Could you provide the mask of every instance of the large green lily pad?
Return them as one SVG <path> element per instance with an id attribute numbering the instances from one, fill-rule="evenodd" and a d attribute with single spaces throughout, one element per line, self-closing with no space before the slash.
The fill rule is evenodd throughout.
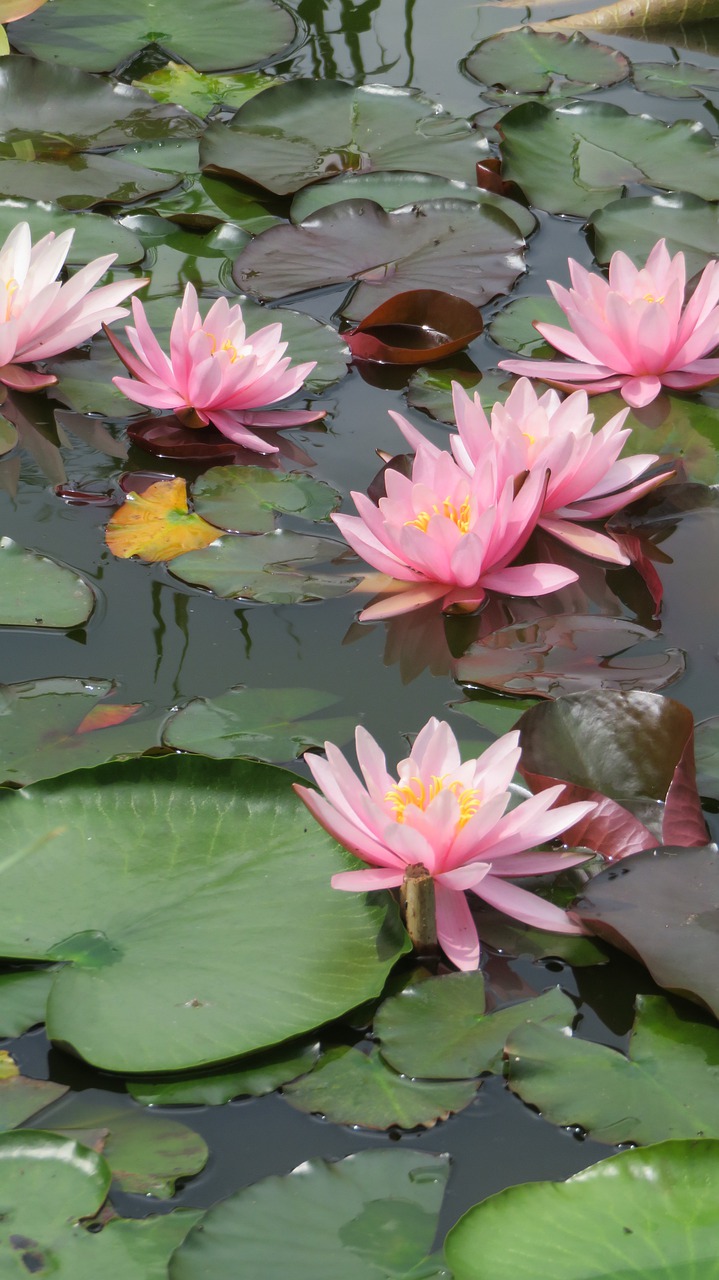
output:
<path id="1" fill-rule="evenodd" d="M 101 1275 L 117 1280 L 166 1280 L 169 1257 L 202 1215 L 196 1211 L 181 1210 L 159 1217 L 131 1220 L 114 1218 L 98 1232 L 87 1230 L 86 1222 L 100 1210 L 111 1185 L 111 1170 L 102 1156 L 75 1142 L 51 1133 L 30 1130 L 0 1135 L 0 1202 L 4 1208 L 0 1226 L 0 1269 L 5 1276 L 56 1275 L 64 1280 L 95 1280 Z"/>
<path id="2" fill-rule="evenodd" d="M 109 71 L 153 44 L 201 71 L 247 67 L 281 53 L 294 38 L 297 24 L 290 10 L 272 0 L 234 0 L 229 7 L 225 0 L 208 0 L 199 7 L 193 0 L 123 0 L 122 6 L 109 13 L 101 0 L 56 0 L 13 25 L 13 46 L 23 53 L 31 53 L 46 62 L 92 71 Z"/>
<path id="3" fill-rule="evenodd" d="M 374 1030 L 380 1041 L 382 1055 L 397 1070 L 408 1076 L 442 1080 L 475 1077 L 486 1071 L 501 1071 L 504 1043 L 512 1030 L 527 1023 L 545 1023 L 566 1033 L 576 1015 L 576 1006 L 557 986 L 536 998 L 517 1003 L 493 1013 L 486 1013 L 484 983 L 482 973 L 454 973 L 412 984 L 382 1004 L 375 1020 Z"/>
<path id="4" fill-rule="evenodd" d="M 715 255 L 719 230 L 719 208 L 716 203 L 685 192 L 674 192 L 664 195 L 630 197 L 610 202 L 595 214 L 591 221 L 595 256 L 600 263 L 607 263 L 614 252 L 621 249 L 638 264 L 643 265 L 657 240 L 664 237 L 671 253 L 684 252 L 689 277 L 702 270 Z"/>
<path id="5" fill-rule="evenodd" d="M 337 703 L 336 695 L 305 688 L 251 688 L 237 687 L 214 699 L 195 698 L 174 715 L 166 726 L 162 740 L 170 747 L 220 759 L 250 758 L 273 763 L 282 763 L 298 756 L 310 746 L 322 747 L 326 739 L 338 744 L 351 738 L 355 722 L 354 716 L 339 716 L 304 719 Z"/>
<path id="6" fill-rule="evenodd" d="M 320 569 L 342 554 L 343 546 L 334 540 L 277 530 L 272 533 L 244 537 L 228 536 L 220 539 L 205 549 L 179 556 L 171 562 L 171 574 L 192 585 L 201 586 L 224 598 L 251 599 L 264 603 L 277 604 L 324 599 L 345 594 L 357 584 L 357 578 L 335 571 Z"/>
<path id="7" fill-rule="evenodd" d="M 527 27 L 505 32 L 482 41 L 468 57 L 464 65 L 468 75 L 483 84 L 497 86 L 519 93 L 535 94 L 544 93 L 563 81 L 571 82 L 566 87 L 572 92 L 609 86 L 626 78 L 630 69 L 629 62 L 619 51 L 590 40 L 579 32 L 569 37 L 560 33 L 539 33 Z"/>
<path id="8" fill-rule="evenodd" d="M 104 703 L 104 699 L 112 695 L 116 687 L 112 681 L 58 677 L 0 686 L 0 714 L 3 731 L 0 743 L 0 785 L 20 786 L 83 768 L 90 768 L 109 761 L 130 758 L 160 743 L 159 717 L 135 719 L 143 710 L 142 704 Z"/>
<path id="9" fill-rule="evenodd" d="M 346 319 L 359 320 L 392 295 L 411 289 L 440 287 L 480 305 L 509 290 L 523 270 L 524 241 L 515 224 L 496 208 L 454 200 L 429 201 L 387 213 L 373 201 L 351 200 L 318 212 L 298 226 L 276 226 L 261 234 L 240 253 L 232 273 L 240 289 L 256 297 L 270 300 L 325 286 L 360 281 L 341 311 Z"/>
<path id="10" fill-rule="evenodd" d="M 683 190 L 710 200 L 715 197 L 719 180 L 719 152 L 712 136 L 694 121 L 686 120 L 667 125 L 646 115 L 631 115 L 613 104 L 581 101 L 553 109 L 533 102 L 515 108 L 501 118 L 503 177 L 517 181 L 533 205 L 551 212 L 586 216 L 621 196 L 627 184 L 646 184 L 668 190 Z"/>
<path id="11" fill-rule="evenodd" d="M 572 1280 L 690 1280 L 716 1280 L 719 1275 L 719 1222 L 715 1211 L 719 1185 L 719 1141 L 667 1141 L 644 1150 L 628 1150 L 576 1174 L 565 1183 L 537 1182 L 511 1187 L 471 1209 L 450 1232 L 446 1242 L 446 1256 L 455 1280 Z"/>
<path id="12" fill-rule="evenodd" d="M 531 1024 L 519 1027 L 509 1035 L 506 1046 L 509 1087 L 556 1125 L 580 1125 L 595 1140 L 615 1144 L 624 1142 L 649 1143 L 668 1138 L 719 1137 L 719 1028 L 680 1016 L 664 998 L 656 996 L 638 996 L 636 1017 L 627 1057 L 611 1048 L 568 1036 L 555 1028 Z"/>
<path id="13" fill-rule="evenodd" d="M 42 968 L 19 970 L 0 975 L 0 1038 L 19 1036 L 31 1027 L 44 1021 L 47 998 L 54 978 L 54 970 L 52 966 Z"/>
<path id="14" fill-rule="evenodd" d="M 269 1280 L 338 1280 L 394 1280 L 448 1276 L 439 1266 L 431 1269 L 425 1256 L 431 1249 L 449 1167 L 447 1157 L 407 1150 L 362 1151 L 334 1164 L 312 1159 L 287 1177 L 271 1177 L 233 1196 L 204 1215 L 202 1229 L 193 1231 L 171 1260 L 170 1280 L 200 1280 L 210 1274 L 214 1280 L 236 1280 L 238 1273 Z"/>
<path id="15" fill-rule="evenodd" d="M 291 789 L 291 775 L 265 766 L 170 756 L 116 765 L 0 795 L 5 831 L 0 881 L 0 934 L 3 954 L 10 958 L 67 960 L 56 976 L 47 1006 L 48 1035 L 100 1067 L 128 1073 L 190 1069 L 257 1050 L 302 1033 L 378 993 L 389 969 L 404 945 L 393 906 L 386 900 L 370 906 L 361 896 L 340 894 L 330 888 L 330 875 L 352 862 L 318 826 L 307 822 L 306 811 Z"/>
<path id="16" fill-rule="evenodd" d="M 0 626 L 50 627 L 68 629 L 84 624 L 92 613 L 95 601 L 94 594 L 89 584 L 72 570 L 49 557 L 23 547 L 3 536 L 0 540 Z"/>
<path id="17" fill-rule="evenodd" d="M 487 140 L 466 121 L 452 116 L 418 90 L 373 84 L 356 87 L 338 80 L 305 80 L 296 80 L 271 88 L 242 106 L 228 125 L 217 122 L 208 127 L 201 146 L 202 169 L 241 177 L 278 194 L 287 195 L 311 183 L 349 171 L 374 169 L 419 171 L 465 181 L 474 180 L 476 162 L 487 156 Z"/>

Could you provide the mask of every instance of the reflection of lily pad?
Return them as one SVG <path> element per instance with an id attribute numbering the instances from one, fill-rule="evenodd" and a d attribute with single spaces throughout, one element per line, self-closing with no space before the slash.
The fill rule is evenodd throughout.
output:
<path id="1" fill-rule="evenodd" d="M 358 280 L 359 284 L 341 313 L 348 319 L 358 320 L 386 299 L 405 290 L 441 287 L 480 306 L 499 293 L 506 292 L 524 270 L 523 256 L 524 242 L 516 227 L 499 210 L 462 201 L 432 201 L 388 213 L 371 201 L 351 200 L 319 212 L 299 226 L 277 226 L 266 231 L 245 248 L 237 259 L 233 274 L 239 287 L 257 298 L 276 299 L 314 288 Z"/>
<path id="2" fill-rule="evenodd" d="M 55 975 L 47 1010 L 48 1035 L 95 1064 L 112 1071 L 149 1073 L 190 1069 L 239 1056 L 296 1036 L 378 994 L 404 943 L 393 905 L 386 898 L 371 905 L 360 895 L 336 893 L 329 879 L 352 861 L 315 823 L 309 824 L 287 773 L 265 766 L 180 755 L 113 765 L 36 785 L 24 792 L 2 792 L 4 843 L 0 882 L 0 933 L 3 956 L 67 961 Z"/>
<path id="3" fill-rule="evenodd" d="M 305 80 L 297 80 L 270 88 L 241 107 L 228 125 L 213 122 L 205 133 L 201 149 L 203 169 L 242 177 L 278 194 L 289 194 L 321 178 L 332 178 L 343 172 L 373 169 L 419 171 L 467 181 L 474 180 L 474 164 L 488 153 L 486 141 L 467 121 L 453 117 L 419 91 L 374 84 L 356 87 L 338 80 Z"/>
<path id="4" fill-rule="evenodd" d="M 356 584 L 357 579 L 337 572 L 320 572 L 314 566 L 327 565 L 346 549 L 337 541 L 276 530 L 272 533 L 245 537 L 226 537 L 204 550 L 178 557 L 170 566 L 172 574 L 191 585 L 201 586 L 224 598 L 244 598 L 274 604 L 324 599 L 344 594 Z"/>
<path id="5" fill-rule="evenodd" d="M 612 85 L 626 78 L 629 72 L 629 61 L 616 50 L 589 40 L 580 33 L 568 36 L 557 33 L 539 33 L 527 27 L 505 32 L 482 41 L 466 60 L 465 69 L 471 77 L 487 85 L 500 86 L 518 93 L 545 93 L 559 79 L 571 82 L 568 87 L 574 92 Z"/>
<path id="6" fill-rule="evenodd" d="M 248 758 L 281 763 L 298 756 L 309 747 L 322 747 L 327 738 L 336 743 L 345 741 L 351 737 L 355 722 L 349 717 L 327 717 L 305 720 L 307 716 L 326 709 L 338 700 L 335 696 L 315 690 L 302 688 L 247 689 L 240 686 L 214 699 L 195 698 L 171 717 L 162 738 L 167 746 L 219 759 Z"/>
<path id="7" fill-rule="evenodd" d="M 653 1276 L 674 1280 L 694 1274 L 705 1280 L 716 1280 L 719 1251 L 719 1225 L 715 1208 L 719 1192 L 719 1141 L 668 1141 L 643 1150 L 628 1150 L 576 1174 L 565 1183 L 537 1182 L 511 1187 L 469 1210 L 446 1240 L 446 1256 L 455 1280 L 517 1280 L 586 1280 L 590 1277 Z"/>
<path id="8" fill-rule="evenodd" d="M 292 13 L 272 0 L 234 0 L 230 7 L 225 0 L 204 0 L 201 6 L 193 0 L 124 0 L 118 8 L 109 12 L 102 0 L 57 0 L 13 25 L 13 45 L 23 53 L 31 53 L 45 62 L 93 71 L 108 71 L 155 44 L 199 70 L 206 71 L 253 65 L 280 53 L 294 38 L 296 26 Z"/>
<path id="9" fill-rule="evenodd" d="M 582 101 L 554 109 L 533 102 L 516 108 L 504 116 L 501 123 L 503 138 L 503 177 L 516 181 L 534 205 L 550 212 L 585 216 L 620 196 L 627 184 L 640 183 L 671 190 L 683 190 L 713 200 L 719 184 L 719 152 L 712 136 L 695 122 L 686 120 L 667 125 L 648 116 L 631 115 L 613 104 Z"/>
<path id="10" fill-rule="evenodd" d="M 278 82 L 275 78 L 256 71 L 237 74 L 219 75 L 206 75 L 194 70 L 191 66 L 170 62 L 133 83 L 150 94 L 157 102 L 178 104 L 197 115 L 204 118 L 216 105 L 236 109 L 259 92 Z M 227 20 L 226 8 L 223 19 Z"/>
<path id="11" fill-rule="evenodd" d="M 36 626 L 69 629 L 87 622 L 94 608 L 94 593 L 86 581 L 71 569 L 44 555 L 22 547 L 6 536 L 0 539 L 0 626 Z"/>

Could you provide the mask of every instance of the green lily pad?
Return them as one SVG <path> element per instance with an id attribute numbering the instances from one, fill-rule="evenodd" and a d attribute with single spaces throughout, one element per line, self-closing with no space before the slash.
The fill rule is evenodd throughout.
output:
<path id="1" fill-rule="evenodd" d="M 142 415 L 147 412 L 143 407 L 130 401 L 112 384 L 112 378 L 122 374 L 122 365 L 106 340 L 102 338 L 93 342 L 89 354 L 78 357 L 76 353 L 69 353 L 47 363 L 47 371 L 57 376 L 58 382 L 53 388 L 54 397 L 80 414 L 99 414 L 109 418 L 123 418 Z"/>
<path id="2" fill-rule="evenodd" d="M 509 1088 L 553 1122 L 560 1125 L 580 1125 L 594 1140 L 614 1144 L 630 1141 L 645 1144 L 668 1138 L 719 1137 L 719 1028 L 680 1016 L 662 996 L 640 996 L 627 1057 L 612 1048 L 571 1037 L 549 1026 L 525 1025 L 510 1033 L 506 1046 Z"/>
<path id="3" fill-rule="evenodd" d="M 31 201 L 53 201 L 69 210 L 83 210 L 101 202 L 132 203 L 175 185 L 172 176 L 155 170 L 142 170 L 118 160 L 111 154 L 78 154 L 56 161 L 36 158 L 30 146 L 27 154 L 16 159 L 0 158 L 0 182 L 3 195 Z"/>
<path id="4" fill-rule="evenodd" d="M 674 99 L 700 98 L 706 96 L 712 99 L 719 91 L 719 69 L 711 66 L 697 66 L 682 60 L 674 63 L 633 62 L 632 79 L 635 87 L 641 91 L 662 97 Z"/>
<path id="5" fill-rule="evenodd" d="M 321 572 L 315 567 L 332 563 L 344 550 L 343 545 L 333 540 L 277 530 L 272 533 L 246 537 L 224 537 L 205 549 L 177 557 L 171 562 L 170 572 L 184 582 L 203 587 L 224 598 L 249 599 L 264 603 L 278 604 L 330 598 L 348 593 L 358 580 L 337 572 Z"/>
<path id="6" fill-rule="evenodd" d="M 22 220 L 28 222 L 34 242 L 49 232 L 59 234 L 69 228 L 76 230 L 65 262 L 74 265 L 84 265 L 100 255 L 113 252 L 117 255 L 116 266 L 140 263 L 144 255 L 143 247 L 135 235 L 117 222 L 104 215 L 77 212 L 70 214 L 60 207 L 51 204 L 12 200 L 0 202 L 0 241 L 4 241 L 17 222 Z"/>
<path id="7" fill-rule="evenodd" d="M 695 755 L 697 771 L 697 784 L 701 796 L 719 800 L 719 717 L 712 717 L 697 724 L 695 731 Z"/>
<path id="8" fill-rule="evenodd" d="M 170 755 L 106 767 L 0 795 L 4 811 L 4 851 L 0 874 L 0 934 L 3 954 L 10 958 L 68 961 L 55 977 L 47 1009 L 48 1036 L 102 1068 L 127 1073 L 189 1070 L 258 1050 L 303 1033 L 378 993 L 391 966 L 404 946 L 393 905 L 385 898 L 377 905 L 331 890 L 330 877 L 351 861 L 317 825 L 307 823 L 304 807 L 291 791 L 291 775 L 265 766 Z"/>
<path id="9" fill-rule="evenodd" d="M 622 1277 L 682 1280 L 693 1275 L 705 1280 L 716 1280 L 719 1275 L 719 1228 L 715 1205 L 719 1190 L 719 1141 L 698 1141 L 668 1141 L 644 1150 L 626 1150 L 575 1175 L 564 1183 L 537 1182 L 511 1187 L 469 1210 L 446 1238 L 446 1256 L 455 1280 L 541 1280 L 616 1280 Z"/>
<path id="10" fill-rule="evenodd" d="M 31 1027 L 44 1022 L 47 998 L 54 979 L 54 970 L 52 966 L 42 968 L 22 970 L 0 974 L 0 1038 L 20 1036 Z"/>
<path id="11" fill-rule="evenodd" d="M 646 451 L 657 454 L 661 462 L 677 466 L 680 475 L 687 479 L 709 485 L 719 480 L 719 421 L 711 393 L 704 392 L 690 397 L 664 394 L 644 410 L 631 410 L 624 424 L 633 431 L 622 452 L 623 457 Z M 617 393 L 605 393 L 591 398 L 590 410 L 595 416 L 596 428 L 602 425 L 627 405 Z"/>
<path id="12" fill-rule="evenodd" d="M 202 118 L 217 106 L 236 109 L 258 93 L 278 82 L 276 78 L 257 71 L 226 75 L 207 75 L 195 70 L 191 66 L 170 61 L 163 67 L 151 72 L 138 81 L 134 81 L 134 86 L 144 90 L 161 103 L 176 103 Z M 227 21 L 227 9 L 223 19 Z"/>
<path id="13" fill-rule="evenodd" d="M 454 712 L 468 717 L 486 731 L 487 737 L 493 740 L 514 728 L 521 714 L 537 703 L 532 699 L 521 699 L 495 695 L 483 690 L 477 690 L 477 697 L 470 700 L 448 704 Z"/>
<path id="14" fill-rule="evenodd" d="M 101 1152 L 111 1169 L 114 1183 L 124 1192 L 166 1199 L 173 1197 L 178 1179 L 195 1176 L 205 1167 L 209 1153 L 205 1140 L 188 1126 L 166 1116 L 156 1115 L 131 1105 L 108 1105 L 105 1100 L 75 1095 L 52 1108 L 42 1119 L 44 1129 L 81 1142 Z"/>
<path id="15" fill-rule="evenodd" d="M 0 1050 L 0 1131 L 11 1129 L 23 1123 L 30 1117 L 47 1107 L 65 1094 L 70 1086 L 55 1083 L 48 1080 L 36 1080 L 22 1076 L 10 1055 Z"/>
<path id="16" fill-rule="evenodd" d="M 631 115 L 613 104 L 581 101 L 554 109 L 533 102 L 515 108 L 502 118 L 503 177 L 518 182 L 532 204 L 549 212 L 586 216 L 621 196 L 627 184 L 645 184 L 671 190 L 683 190 L 710 200 L 715 196 L 719 179 L 719 151 L 712 136 L 694 121 L 686 120 L 667 125 L 646 115 Z"/>
<path id="17" fill-rule="evenodd" d="M 469 182 L 475 179 L 475 163 L 488 154 L 486 139 L 467 122 L 450 115 L 417 89 L 402 89 L 379 85 L 353 86 L 342 81 L 305 79 L 277 85 L 242 106 L 229 124 L 211 122 L 200 147 L 203 170 L 235 175 L 283 196 L 309 184 L 347 171 L 375 169 L 420 171 Z"/>
<path id="18" fill-rule="evenodd" d="M 432 418 L 450 424 L 455 422 L 451 391 L 451 383 L 455 380 L 471 394 L 478 390 L 487 377 L 473 366 L 469 368 L 420 368 L 411 377 L 408 384 L 407 400 L 409 407 L 419 409 Z M 505 381 L 503 375 L 488 375 L 493 382 Z M 494 399 L 503 398 L 498 393 Z M 512 382 L 507 380 L 509 386 Z"/>
<path id="19" fill-rule="evenodd" d="M 0 540 L 0 626 L 50 627 L 68 629 L 85 624 L 94 609 L 95 597 L 90 585 L 72 570 L 49 557 L 23 547 L 3 536 Z"/>
<path id="20" fill-rule="evenodd" d="M 18 435 L 16 427 L 4 417 L 0 415 L 0 457 L 11 450 L 18 444 Z"/>
<path id="21" fill-rule="evenodd" d="M 374 1031 L 380 1041 L 382 1056 L 397 1070 L 408 1076 L 442 1080 L 454 1080 L 502 1070 L 502 1053 L 507 1036 L 517 1027 L 529 1022 L 545 1023 L 560 1030 L 570 1028 L 576 1015 L 576 1006 L 557 986 L 537 998 L 518 1003 L 490 1014 L 485 1013 L 484 981 L 481 973 L 454 973 L 414 984 L 382 1003 L 375 1020 Z"/>
<path id="22" fill-rule="evenodd" d="M 516 224 L 522 236 L 529 237 L 537 227 L 537 220 L 526 207 L 506 197 L 485 190 L 471 183 L 420 172 L 378 172 L 365 173 L 345 173 L 335 178 L 304 187 L 294 195 L 290 211 L 291 222 L 299 224 L 319 210 L 344 200 L 361 198 L 373 201 L 388 212 L 419 202 L 444 199 L 461 200 L 498 209 Z"/>
<path id="23" fill-rule="evenodd" d="M 338 1280 L 398 1280 L 402 1277 L 448 1275 L 442 1270 L 421 1269 L 432 1244 L 449 1167 L 447 1157 L 407 1150 L 368 1150 L 334 1163 L 311 1159 L 287 1177 L 271 1177 L 229 1198 L 203 1216 L 202 1229 L 192 1231 L 174 1256 L 170 1268 L 170 1280 L 199 1280 L 211 1273 L 213 1280 L 235 1280 L 240 1266 L 248 1275 L 276 1280 Z"/>
<path id="24" fill-rule="evenodd" d="M 261 299 L 276 299 L 314 288 L 360 281 L 340 311 L 347 320 L 360 320 L 384 300 L 409 289 L 434 288 L 439 279 L 445 291 L 459 295 L 480 306 L 497 294 L 506 292 L 524 270 L 522 259 L 524 244 L 515 224 L 496 208 L 453 200 L 429 201 L 387 213 L 372 201 L 352 200 L 321 211 L 298 226 L 277 226 L 261 234 L 242 251 L 235 264 L 233 277 L 241 290 Z"/>
<path id="25" fill-rule="evenodd" d="M 347 741 L 352 735 L 356 719 L 350 716 L 303 720 L 337 702 L 336 696 L 315 690 L 302 688 L 245 689 L 241 685 L 214 699 L 196 698 L 172 716 L 164 731 L 163 740 L 167 746 L 219 759 L 253 758 L 270 763 L 281 763 L 297 757 L 310 746 L 322 747 L 326 739 L 337 743 Z"/>
<path id="26" fill-rule="evenodd" d="M 540 94 L 549 90 L 559 81 L 570 81 L 569 88 L 574 92 L 612 85 L 626 78 L 630 69 L 629 61 L 619 51 L 590 40 L 580 33 L 569 36 L 558 33 L 540 33 L 525 27 L 520 29 L 500 33 L 481 42 L 468 57 L 464 65 L 466 73 L 483 84 L 497 86 L 519 93 Z"/>
<path id="27" fill-rule="evenodd" d="M 301 516 L 309 520 L 327 520 L 340 504 L 341 495 L 327 484 L 301 473 L 277 474 L 256 466 L 226 466 L 212 468 L 203 474 L 193 485 L 193 503 L 195 511 L 218 528 L 243 533 L 270 533 L 275 526 L 274 513 L 279 512 Z"/>
<path id="28" fill-rule="evenodd" d="M 120 9 L 109 13 L 101 0 L 56 0 L 13 25 L 13 45 L 22 53 L 31 53 L 44 61 L 89 71 L 109 71 L 152 45 L 159 45 L 164 52 L 191 64 L 197 71 L 213 71 L 262 63 L 281 53 L 295 38 L 296 23 L 292 13 L 272 0 L 235 0 L 229 7 L 225 0 L 208 0 L 200 7 L 192 0 L 124 0 Z"/>
<path id="29" fill-rule="evenodd" d="M 0 1134 L 0 1201 L 3 1205 L 3 1219 L 0 1223 L 0 1267 L 7 1276 L 27 1274 L 61 1274 L 73 1280 L 96 1280 L 100 1274 L 119 1280 L 165 1280 L 170 1256 L 202 1215 L 196 1211 L 181 1210 L 159 1217 L 132 1220 L 112 1219 L 100 1232 L 87 1230 L 87 1222 L 101 1209 L 111 1183 L 111 1170 L 102 1156 L 75 1142 L 51 1133 L 30 1130 Z"/>
<path id="30" fill-rule="evenodd" d="M 44 679 L 0 686 L 0 715 L 4 731 L 0 748 L 0 785 L 19 786 L 111 761 L 137 756 L 160 743 L 160 726 L 165 716 L 142 717 L 143 704 L 122 705 L 102 702 L 117 690 L 113 681 L 53 677 Z"/>
<path id="31" fill-rule="evenodd" d="M 621 249 L 636 263 L 643 265 L 657 239 L 664 238 L 671 254 L 681 251 L 685 254 L 688 277 L 702 270 L 715 255 L 719 230 L 719 208 L 717 204 L 683 192 L 647 197 L 629 197 L 606 204 L 591 220 L 595 256 L 600 263 L 607 263 L 614 252 Z"/>
<path id="32" fill-rule="evenodd" d="M 321 1114 L 330 1122 L 374 1129 L 431 1127 L 466 1107 L 474 1099 L 479 1085 L 475 1079 L 446 1082 L 411 1079 L 392 1070 L 385 1062 L 377 1047 L 371 1047 L 369 1054 L 348 1046 L 339 1046 L 326 1052 L 312 1071 L 282 1091 L 289 1104 L 302 1111 Z"/>
<path id="33" fill-rule="evenodd" d="M 555 355 L 554 350 L 534 327 L 534 322 L 558 324 L 566 328 L 566 317 L 552 295 L 530 296 L 526 295 L 509 302 L 494 318 L 489 327 L 489 336 L 500 346 L 509 351 L 525 356 L 535 353 L 543 358 Z"/>
<path id="34" fill-rule="evenodd" d="M 128 1091 L 137 1102 L 147 1106 L 192 1105 L 222 1105 L 240 1096 L 263 1096 L 312 1069 L 319 1056 L 320 1047 L 317 1041 L 302 1045 L 282 1046 L 275 1050 L 251 1056 L 235 1069 L 195 1075 L 176 1075 L 156 1080 L 128 1080 L 127 1085 Z"/>

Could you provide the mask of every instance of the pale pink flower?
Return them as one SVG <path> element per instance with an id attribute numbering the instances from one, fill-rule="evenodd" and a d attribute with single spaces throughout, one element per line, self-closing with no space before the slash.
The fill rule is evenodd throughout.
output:
<path id="1" fill-rule="evenodd" d="M 288 343 L 281 341 L 282 325 L 276 322 L 247 335 L 240 304 L 231 305 L 223 296 L 213 303 L 203 321 L 194 287 L 187 283 L 181 306 L 177 309 L 171 329 L 169 356 L 163 351 L 153 333 L 141 304 L 133 299 L 134 326 L 125 326 L 136 356 L 108 333 L 111 343 L 133 378 L 115 377 L 112 382 L 130 399 L 152 408 L 173 411 L 186 427 L 202 427 L 212 423 L 222 434 L 239 445 L 257 452 L 273 453 L 279 450 L 254 434 L 249 428 L 280 428 L 301 425 L 324 417 L 324 411 L 265 411 L 261 407 L 278 403 L 297 392 L 317 362 L 309 362 L 291 367 L 291 358 L 284 355 Z"/>
<path id="2" fill-rule="evenodd" d="M 526 471 L 550 472 L 538 525 L 567 544 L 590 556 L 624 565 L 631 562 L 613 538 L 576 522 L 603 520 L 665 481 L 673 472 L 665 472 L 637 483 L 638 478 L 659 459 L 657 455 L 641 454 L 619 460 L 619 455 L 632 430 L 623 427 L 629 408 L 615 415 L 596 434 L 593 430 L 594 416 L 588 412 L 587 392 L 578 391 L 562 401 L 553 389 L 538 397 L 528 379 L 519 380 L 504 404 L 494 403 L 489 422 L 476 392 L 473 398 L 456 382 L 451 389 L 458 433 L 451 437 L 451 449 L 459 466 L 471 474 L 490 465 L 496 467 L 500 486 L 511 476 L 520 476 Z M 439 454 L 405 418 L 391 414 L 408 441 L 416 448 L 424 446 Z"/>
<path id="3" fill-rule="evenodd" d="M 562 784 L 547 789 L 506 812 L 511 798 L 509 787 L 520 757 L 519 732 L 513 731 L 496 740 L 479 758 L 462 763 L 457 741 L 449 725 L 432 717 L 416 737 L 410 756 L 398 763 L 396 779 L 387 770 L 384 754 L 369 733 L 360 726 L 356 731 L 356 753 L 364 781 L 363 785 L 336 746 L 325 743 L 326 759 L 309 752 L 304 757 L 322 794 L 298 784 L 295 789 L 317 821 L 343 846 L 369 865 L 368 869 L 337 873 L 330 882 L 337 889 L 362 892 L 400 887 L 409 867 L 420 865 L 434 878 L 437 936 L 446 955 L 460 969 L 475 969 L 479 961 L 479 940 L 464 891 L 469 890 L 503 912 L 534 927 L 566 933 L 582 932 L 560 908 L 511 883 L 507 879 L 549 873 L 585 862 L 587 854 L 537 851 L 536 846 L 554 839 L 596 807 L 592 801 L 551 808 L 565 789 Z"/>
<path id="4" fill-rule="evenodd" d="M 552 592 L 576 580 L 575 572 L 546 564 L 510 565 L 530 538 L 541 510 L 547 482 L 546 472 L 531 471 L 515 495 L 515 477 L 498 486 L 491 458 L 486 467 L 468 476 L 446 451 L 418 447 L 409 478 L 389 467 L 385 474 L 386 493 L 377 506 L 363 493 L 351 493 L 360 517 L 337 515 L 332 517 L 351 547 L 375 568 L 406 585 L 387 599 L 371 605 L 359 616 L 363 620 L 388 617 L 442 599 L 444 609 L 456 604 L 467 611 L 478 607 L 489 590 L 534 597 Z"/>
<path id="5" fill-rule="evenodd" d="M 93 260 L 62 284 L 56 280 L 69 251 L 74 232 L 71 228 L 57 236 L 51 231 L 33 246 L 29 225 L 21 221 L 13 229 L 0 249 L 0 382 L 16 390 L 29 391 L 55 384 L 57 377 L 20 367 L 27 363 L 51 358 L 87 341 L 102 325 L 127 315 L 127 310 L 116 305 L 148 281 L 142 279 L 109 284 L 93 291 L 93 287 L 118 256 L 112 254 Z"/>
<path id="6" fill-rule="evenodd" d="M 569 290 L 550 280 L 549 285 L 571 328 L 536 321 L 536 330 L 561 353 L 573 358 L 571 362 L 516 359 L 501 361 L 499 368 L 541 379 L 568 389 L 579 386 L 592 393 L 619 389 L 627 404 L 643 408 L 659 394 L 662 385 L 677 390 L 693 390 L 707 385 L 719 378 L 719 358 L 705 358 L 719 345 L 719 263 L 714 259 L 704 269 L 691 299 L 684 305 L 686 276 L 684 255 L 679 251 L 672 259 L 662 239 L 653 248 L 643 269 L 636 268 L 624 252 L 618 251 L 611 258 L 608 284 L 601 275 L 589 272 L 570 258 L 569 265 L 572 286 Z"/>

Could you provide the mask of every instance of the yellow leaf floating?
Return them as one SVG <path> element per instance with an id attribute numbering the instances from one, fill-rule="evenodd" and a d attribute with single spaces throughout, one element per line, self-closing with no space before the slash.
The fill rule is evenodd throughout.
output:
<path id="1" fill-rule="evenodd" d="M 131 491 L 124 503 L 109 521 L 106 531 L 106 542 L 113 555 L 122 558 L 137 556 L 148 562 L 167 561 L 187 552 L 206 547 L 220 536 L 218 529 L 188 509 L 186 482 L 180 478 L 153 483 L 142 495 Z"/>

